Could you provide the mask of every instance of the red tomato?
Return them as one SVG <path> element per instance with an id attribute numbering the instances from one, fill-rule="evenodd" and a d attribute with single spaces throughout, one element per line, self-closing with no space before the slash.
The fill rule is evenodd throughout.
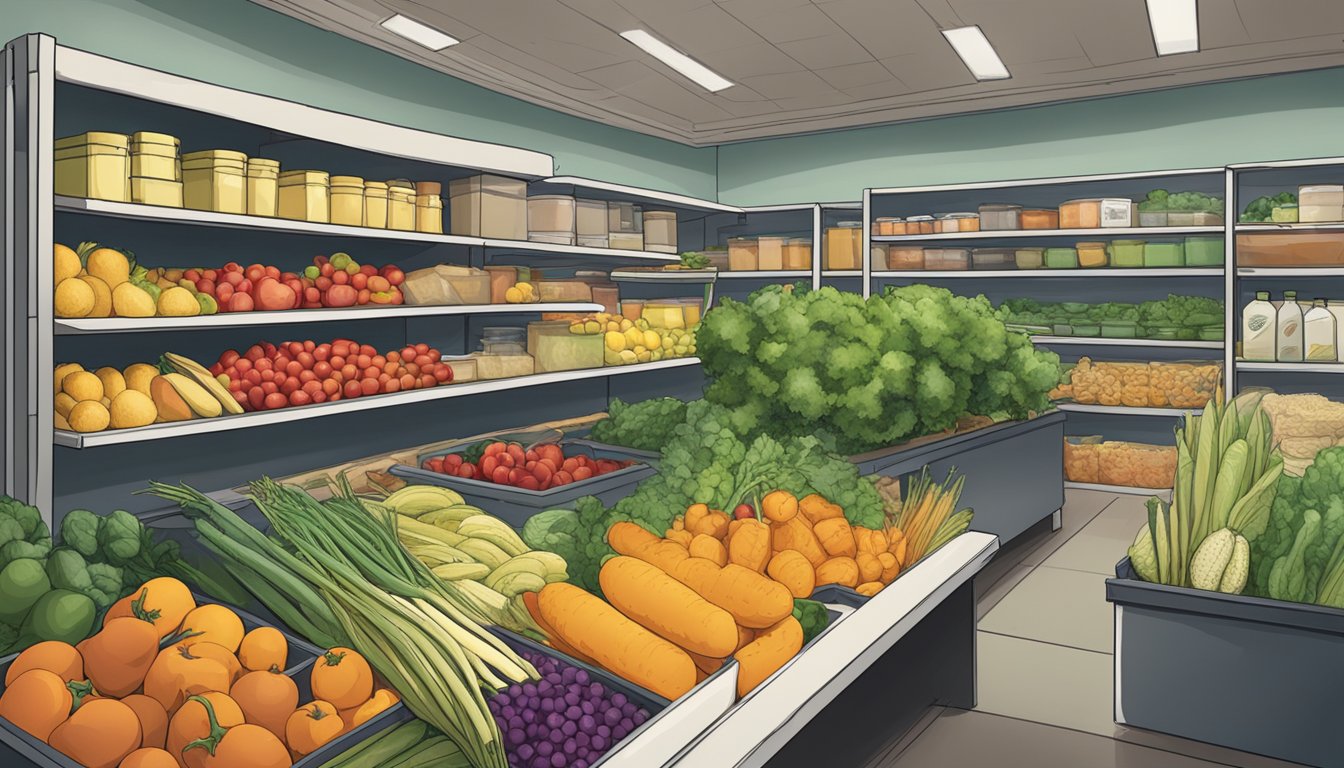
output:
<path id="1" fill-rule="evenodd" d="M 443 460 L 445 465 L 460 466 L 463 462 L 463 458 L 461 454 L 451 453 L 446 455 Z"/>
<path id="2" fill-rule="evenodd" d="M 358 273 L 350 278 L 350 284 L 357 290 L 362 291 L 367 288 L 368 280 L 368 276 L 362 273 Z"/>
<path id="3" fill-rule="evenodd" d="M 529 474 L 526 470 L 519 466 L 510 469 L 508 475 L 508 483 L 511 485 L 517 486 L 523 477 L 529 476 Z"/>
<path id="4" fill-rule="evenodd" d="M 573 476 L 567 471 L 562 469 L 562 470 L 556 472 L 552 479 L 552 487 L 557 486 L 566 485 L 572 483 L 574 480 Z"/>
<path id="5" fill-rule="evenodd" d="M 288 395 L 295 391 L 299 390 L 301 386 L 301 382 L 296 378 L 287 378 L 280 386 L 280 392 L 286 395 Z"/>
<path id="6" fill-rule="evenodd" d="M 304 370 L 304 366 L 296 360 L 290 360 L 284 367 L 286 374 L 292 377 L 296 377 Z"/>
<path id="7" fill-rule="evenodd" d="M 356 296 L 356 301 L 358 305 L 365 305 L 370 302 L 372 294 L 367 288 L 362 290 L 358 290 Z"/>
<path id="8" fill-rule="evenodd" d="M 312 401 L 311 396 L 307 393 L 300 389 L 289 394 L 289 404 L 295 406 L 300 406 L 310 404 Z"/>
<path id="9" fill-rule="evenodd" d="M 232 391 L 231 394 L 238 403 L 246 409 L 249 403 L 247 395 L 240 391 Z"/>
<path id="10" fill-rule="evenodd" d="M 264 275 L 272 278 L 278 280 L 282 279 L 282 273 L 276 266 L 265 266 L 263 269 Z"/>
<path id="11" fill-rule="evenodd" d="M 464 464 L 456 469 L 459 477 L 470 479 L 474 479 L 477 475 L 476 467 L 471 464 Z"/>
<path id="12" fill-rule="evenodd" d="M 361 392 L 366 395 L 371 395 L 375 394 L 379 391 L 380 387 L 379 383 L 376 378 L 365 378 L 360 381 Z"/>
<path id="13" fill-rule="evenodd" d="M 325 361 L 330 362 L 332 355 L 332 345 L 325 343 L 316 347 L 313 352 L 314 359 L 317 361 Z"/>
<path id="14" fill-rule="evenodd" d="M 359 354 L 368 356 L 371 358 L 379 353 L 377 351 L 373 346 L 366 344 L 362 344 L 358 346 Z"/>
<path id="15" fill-rule="evenodd" d="M 439 366 L 434 369 L 433 376 L 436 381 L 440 383 L 450 382 L 452 379 L 452 373 L 451 368 L 444 366 Z"/>
<path id="16" fill-rule="evenodd" d="M 393 393 L 401 391 L 401 384 L 399 380 L 389 378 L 388 380 L 382 383 L 382 391 L 386 393 Z"/>
<path id="17" fill-rule="evenodd" d="M 313 282 L 313 286 L 319 293 L 319 297 L 320 299 L 320 294 L 326 292 L 334 283 L 331 277 L 324 275 L 317 277 Z M 309 295 L 306 290 L 304 295 L 308 296 Z"/>
<path id="18" fill-rule="evenodd" d="M 537 461 L 538 466 L 544 466 L 553 474 L 557 471 L 558 465 L 549 457 L 543 457 Z"/>
<path id="19" fill-rule="evenodd" d="M 405 373 L 400 378 L 400 383 L 403 389 L 412 389 L 416 388 L 418 381 L 416 377 L 408 373 Z"/>
<path id="20" fill-rule="evenodd" d="M 266 276 L 266 268 L 259 264 L 251 264 L 244 271 L 245 278 L 254 282 L 259 281 L 262 277 Z"/>
<path id="21" fill-rule="evenodd" d="M 226 272 L 241 272 L 242 268 L 237 262 L 231 261 L 224 265 L 222 269 Z"/>
<path id="22" fill-rule="evenodd" d="M 280 384 L 284 382 L 273 380 L 271 381 L 263 381 L 260 386 L 263 393 L 268 395 L 279 391 Z"/>
<path id="23" fill-rule="evenodd" d="M 517 483 L 518 487 L 525 490 L 536 491 L 541 490 L 541 484 L 537 477 L 530 475 L 524 475 Z"/>
<path id="24" fill-rule="evenodd" d="M 321 382 L 322 391 L 327 395 L 330 396 L 338 394 L 341 390 L 341 383 L 333 379 L 328 379 Z"/>
<path id="25" fill-rule="evenodd" d="M 384 276 L 392 286 L 399 286 L 404 282 L 405 276 L 402 270 L 393 266 L 389 265 L 384 267 L 382 271 Z"/>
<path id="26" fill-rule="evenodd" d="M 364 275 L 367 278 L 378 274 L 378 269 L 372 265 L 364 264 L 359 267 L 359 273 Z"/>
<path id="27" fill-rule="evenodd" d="M 348 363 L 341 367 L 340 372 L 344 380 L 348 381 L 358 378 L 360 373 L 359 369 L 354 365 Z"/>
<path id="28" fill-rule="evenodd" d="M 352 378 L 348 380 L 344 383 L 344 397 L 349 398 L 359 397 L 362 393 L 362 385 L 360 381 Z"/>
<path id="29" fill-rule="evenodd" d="M 262 383 L 263 379 L 260 371 L 255 369 L 247 371 L 243 374 L 242 379 L 252 385 L 258 385 Z"/>
<path id="30" fill-rule="evenodd" d="M 483 475 L 492 476 L 496 468 L 500 465 L 497 455 L 485 455 L 480 461 L 480 468 Z"/>
<path id="31" fill-rule="evenodd" d="M 564 459 L 561 466 L 561 470 L 567 473 L 573 473 L 580 465 L 579 459 L 576 457 L 569 457 Z"/>
<path id="32" fill-rule="evenodd" d="M 521 445 L 517 443 L 509 443 L 506 449 L 508 453 L 514 457 L 515 463 L 520 465 L 525 463 L 526 457 L 523 449 Z"/>
<path id="33" fill-rule="evenodd" d="M 355 364 L 361 369 L 368 369 L 372 364 L 372 356 L 365 354 L 359 354 L 354 357 Z"/>
<path id="34" fill-rule="evenodd" d="M 323 392 L 323 383 L 316 380 L 311 380 L 303 383 L 299 389 L 311 396 Z"/>
<path id="35" fill-rule="evenodd" d="M 491 476 L 491 481 L 497 484 L 506 484 L 509 476 L 509 468 L 502 466 L 500 466 L 495 468 Z"/>
<path id="36" fill-rule="evenodd" d="M 301 384 L 314 383 L 318 380 L 318 376 L 311 370 L 302 370 L 299 375 L 298 378 Z"/>
<path id="37" fill-rule="evenodd" d="M 253 412 L 263 410 L 264 406 L 264 401 L 266 394 L 260 386 L 253 386 L 247 392 L 247 404 Z"/>
<path id="38" fill-rule="evenodd" d="M 312 352 L 307 350 L 302 350 L 296 355 L 295 360 L 306 369 L 312 369 L 316 361 Z"/>
<path id="39" fill-rule="evenodd" d="M 324 360 L 318 359 L 312 367 L 312 371 L 319 379 L 325 379 L 329 377 L 333 371 L 331 364 Z M 316 357 L 316 351 L 313 356 Z"/>
<path id="40" fill-rule="evenodd" d="M 276 374 L 273 370 L 268 369 L 261 372 L 261 377 L 263 382 L 269 381 L 273 381 Z"/>
<path id="41" fill-rule="evenodd" d="M 328 398 L 325 392 L 320 390 L 317 392 L 311 394 L 312 400 L 314 404 L 325 402 Z"/>
<path id="42" fill-rule="evenodd" d="M 264 406 L 267 410 L 282 408 L 289 404 L 289 401 L 285 394 L 278 393 L 267 394 L 264 402 Z"/>
<path id="43" fill-rule="evenodd" d="M 428 344 L 423 343 L 419 343 L 414 346 L 417 354 L 424 354 L 428 352 L 430 348 Z"/>
<path id="44" fill-rule="evenodd" d="M 534 448 L 525 451 L 525 456 L 530 468 L 530 465 L 536 462 L 540 457 L 537 450 Z"/>
<path id="45" fill-rule="evenodd" d="M 336 285 L 344 285 L 348 284 L 350 277 L 348 273 L 344 271 L 335 271 L 330 278 L 331 282 Z"/>
<path id="46" fill-rule="evenodd" d="M 505 451 L 506 445 L 501 442 L 493 442 L 484 449 L 483 456 L 493 456 Z"/>
<path id="47" fill-rule="evenodd" d="M 424 373 L 420 375 L 418 382 L 418 386 L 422 388 L 430 388 L 436 386 L 439 382 L 437 380 L 432 374 Z"/>
<path id="48" fill-rule="evenodd" d="M 498 465 L 510 468 L 516 467 L 517 463 L 514 456 L 510 453 L 506 451 L 501 453 L 497 454 Z"/>
<path id="49" fill-rule="evenodd" d="M 535 466 L 531 468 L 532 475 L 539 481 L 541 487 L 545 487 L 551 480 L 555 473 L 549 464 L 543 461 L 538 461 Z"/>
<path id="50" fill-rule="evenodd" d="M 593 470 L 587 466 L 581 466 L 574 470 L 572 474 L 575 481 L 581 481 L 593 477 Z"/>

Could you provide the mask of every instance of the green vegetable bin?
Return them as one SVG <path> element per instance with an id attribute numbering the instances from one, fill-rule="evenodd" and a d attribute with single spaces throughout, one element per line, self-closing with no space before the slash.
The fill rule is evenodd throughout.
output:
<path id="1" fill-rule="evenodd" d="M 1172 267 L 1180 267 L 1185 265 L 1183 244 L 1179 243 L 1157 243 L 1149 242 L 1144 247 L 1144 266 L 1149 268 Z"/>
<path id="2" fill-rule="evenodd" d="M 1079 265 L 1077 250 L 1074 248 L 1062 247 L 1045 248 L 1044 254 L 1045 268 L 1050 269 L 1076 269 Z"/>
<path id="3" fill-rule="evenodd" d="M 1106 338 L 1135 338 L 1137 334 L 1137 323 L 1134 321 L 1103 321 L 1100 325 L 1101 337 Z"/>
<path id="4" fill-rule="evenodd" d="M 1184 242 L 1184 249 L 1185 265 L 1193 267 L 1221 266 L 1224 262 L 1224 239 L 1220 237 L 1210 237 L 1198 236 L 1196 237 L 1187 237 Z"/>
<path id="5" fill-rule="evenodd" d="M 1331 726 L 1331 714 L 1339 711 L 1340 682 L 1344 677 L 1344 610 L 1148 583 L 1137 578 L 1127 557 L 1118 564 L 1115 577 L 1106 581 L 1107 600 L 1115 606 L 1114 711 L 1117 723 L 1307 765 L 1338 766 L 1344 753 L 1344 729 Z"/>
<path id="6" fill-rule="evenodd" d="M 1110 254 L 1110 266 L 1117 268 L 1140 268 L 1144 266 L 1144 251 L 1145 241 L 1137 240 L 1116 240 L 1111 243 L 1109 250 Z"/>

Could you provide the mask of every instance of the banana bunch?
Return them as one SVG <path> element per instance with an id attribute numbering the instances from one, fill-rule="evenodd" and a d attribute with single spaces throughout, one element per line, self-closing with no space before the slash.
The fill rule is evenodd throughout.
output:
<path id="1" fill-rule="evenodd" d="M 568 580 L 567 562 L 553 552 L 530 550 L 514 530 L 501 520 L 464 501 L 463 497 L 450 489 L 424 485 L 410 485 L 391 494 L 381 504 L 396 511 L 399 538 L 408 551 L 428 566 L 434 574 L 447 581 L 477 583 L 465 590 L 482 608 L 490 611 L 509 610 L 510 600 L 526 592 L 539 591 L 548 583 Z"/>

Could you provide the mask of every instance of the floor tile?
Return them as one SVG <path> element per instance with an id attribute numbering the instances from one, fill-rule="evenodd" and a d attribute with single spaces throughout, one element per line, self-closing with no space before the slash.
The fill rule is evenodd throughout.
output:
<path id="1" fill-rule="evenodd" d="M 1092 521 L 1111 503 L 1116 499 L 1117 495 L 1093 491 L 1068 490 L 1065 497 L 1066 501 L 1062 511 L 1062 525 L 1060 530 L 1054 532 L 1030 553 L 1023 558 L 1021 564 L 1035 566 L 1040 564 Z"/>
<path id="2" fill-rule="evenodd" d="M 1105 575 L 1096 573 L 1042 566 L 1033 570 L 990 611 L 978 623 L 982 631 L 1109 654 L 1113 652 L 1113 609 L 1105 599 Z"/>
<path id="3" fill-rule="evenodd" d="M 1238 768 L 1300 768 L 1301 764 L 1292 763 L 1164 734 L 1116 725 L 1115 740 L 1146 746 Z"/>
<path id="4" fill-rule="evenodd" d="M 1109 738 L 986 713 L 949 710 L 925 730 L 919 738 L 895 758 L 879 764 L 882 768 L 948 768 L 952 766 L 993 766 L 997 768 L 1053 768 L 1057 767 L 1116 768 L 1202 768 L 1219 764 L 1134 744 L 1114 741 Z"/>
<path id="5" fill-rule="evenodd" d="M 1032 571 L 1032 567 L 1019 565 L 1014 567 L 996 581 L 987 585 L 983 589 L 980 581 L 976 579 L 977 604 L 977 621 L 989 613 L 1009 592 L 1020 584 Z"/>
<path id="6" fill-rule="evenodd" d="M 1140 527 L 1146 523 L 1147 514 L 1143 499 L 1136 497 L 1121 497 L 1107 507 L 1076 534 L 1042 562 L 1046 566 L 1092 572 L 1110 576 L 1114 574 L 1115 565 L 1125 554 Z"/>
<path id="7" fill-rule="evenodd" d="M 998 635 L 982 631 L 977 634 L 977 711 L 1009 716 L 1110 737 L 1115 731 L 1113 716 L 1113 658 L 1109 655 Z M 1037 766 L 1068 765 L 1039 760 Z M 945 765 L 974 765 L 949 761 Z"/>

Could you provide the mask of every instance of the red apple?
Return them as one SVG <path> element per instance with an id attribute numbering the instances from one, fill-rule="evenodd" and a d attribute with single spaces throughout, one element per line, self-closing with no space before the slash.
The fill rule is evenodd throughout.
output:
<path id="1" fill-rule="evenodd" d="M 358 271 L 368 277 L 370 277 L 378 274 L 378 269 L 372 265 L 366 264 L 358 267 Z"/>
<path id="2" fill-rule="evenodd" d="M 392 286 L 399 286 L 404 282 L 405 276 L 404 272 L 400 269 L 391 265 L 383 267 L 382 276 L 386 278 Z"/>
<path id="3" fill-rule="evenodd" d="M 345 271 L 336 271 L 331 277 L 332 282 L 337 285 L 348 285 L 351 276 Z"/>
<path id="4" fill-rule="evenodd" d="M 276 280 L 280 280 L 282 276 L 280 270 L 274 266 L 263 266 L 264 275 L 271 277 Z"/>
<path id="5" fill-rule="evenodd" d="M 244 277 L 242 273 L 238 271 L 226 271 L 223 275 L 224 282 L 232 286 L 233 286 L 236 291 L 238 285 L 244 281 Z"/>
<path id="6" fill-rule="evenodd" d="M 192 281 L 193 283 L 202 278 L 201 269 L 193 268 L 184 271 L 183 278 Z"/>
<path id="7" fill-rule="evenodd" d="M 248 266 L 244 272 L 244 276 L 249 280 L 255 283 L 262 277 L 266 276 L 266 271 L 264 266 L 260 264 L 253 264 Z"/>
<path id="8" fill-rule="evenodd" d="M 755 512 L 751 505 L 743 503 L 738 505 L 734 510 L 733 515 L 733 519 L 754 519 L 756 516 Z"/>
<path id="9" fill-rule="evenodd" d="M 230 298 L 228 302 L 228 311 L 233 312 L 253 311 L 255 305 L 252 297 L 247 292 L 236 292 Z"/>
<path id="10" fill-rule="evenodd" d="M 204 279 L 215 281 L 219 281 L 219 271 L 214 269 L 204 269 L 201 274 Z"/>
<path id="11" fill-rule="evenodd" d="M 315 287 L 320 291 L 325 291 L 333 285 L 333 279 L 327 276 L 319 276 L 314 282 Z"/>
<path id="12" fill-rule="evenodd" d="M 316 286 L 308 286 L 304 288 L 303 295 L 303 301 L 306 303 L 311 303 L 320 305 L 321 297 L 321 292 Z"/>
<path id="13" fill-rule="evenodd" d="M 369 287 L 368 283 L 369 277 L 361 272 L 351 276 L 349 284 L 358 291 L 361 291 Z"/>
<path id="14" fill-rule="evenodd" d="M 321 275 L 327 277 L 331 277 L 336 271 L 329 261 L 323 261 L 320 265 L 319 270 Z"/>
<path id="15" fill-rule="evenodd" d="M 305 289 L 302 281 L 296 278 L 292 278 L 281 281 L 292 291 L 294 297 L 290 308 L 298 308 L 302 301 L 305 294 Z"/>
<path id="16" fill-rule="evenodd" d="M 236 262 L 231 262 L 226 263 L 222 269 L 227 272 L 242 272 L 242 267 Z"/>
<path id="17" fill-rule="evenodd" d="M 328 307 L 337 308 L 349 307 L 355 305 L 358 299 L 358 293 L 353 287 L 346 285 L 332 285 L 323 295 L 323 304 Z"/>
<path id="18" fill-rule="evenodd" d="M 402 293 L 398 290 L 393 293 L 392 305 L 402 305 L 404 302 L 404 297 Z"/>
<path id="19" fill-rule="evenodd" d="M 252 281 L 246 278 L 234 285 L 235 292 L 246 293 L 251 293 L 254 285 Z"/>
<path id="20" fill-rule="evenodd" d="M 357 303 L 360 305 L 368 304 L 372 293 L 367 289 L 357 291 Z"/>
<path id="21" fill-rule="evenodd" d="M 287 310 L 294 307 L 296 296 L 292 288 L 269 276 L 265 276 L 257 282 L 252 292 L 252 296 L 257 309 L 264 311 L 272 311 Z"/>

